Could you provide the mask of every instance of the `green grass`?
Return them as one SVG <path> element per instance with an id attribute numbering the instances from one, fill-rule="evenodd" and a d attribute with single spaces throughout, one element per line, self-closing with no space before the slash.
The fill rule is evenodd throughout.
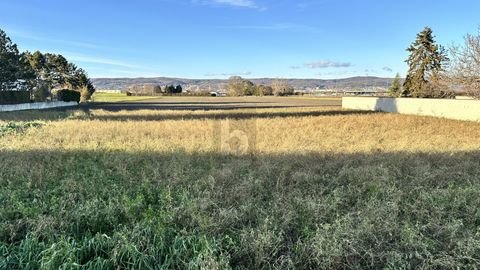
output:
<path id="1" fill-rule="evenodd" d="M 1 153 L 1 185 L 0 268 L 9 269 L 69 269 L 78 267 L 104 269 L 160 267 L 182 269 L 242 268 L 247 269 L 299 268 L 306 269 L 335 268 L 426 268 L 435 269 L 479 266 L 480 236 L 478 229 L 480 222 L 480 184 L 478 180 L 480 153 L 465 153 L 453 157 L 423 154 L 321 156 L 275 156 L 239 157 L 216 155 L 191 155 L 179 152 L 166 155 L 142 153 L 131 154 L 119 153 L 34 151 Z M 30 170 L 26 170 L 18 164 L 29 160 Z"/>
<path id="2" fill-rule="evenodd" d="M 478 269 L 480 265 L 480 124 L 423 117 L 382 114 L 320 114 L 308 109 L 270 109 L 257 111 L 245 110 L 249 117 L 229 120 L 231 125 L 256 125 L 256 151 L 232 154 L 218 150 L 215 129 L 232 111 L 208 112 L 158 111 L 118 112 L 91 111 L 89 116 L 71 112 L 62 119 L 47 115 L 39 115 L 45 122 L 40 126 L 8 121 L 3 127 L 7 131 L 0 139 L 0 269 Z M 26 113 L 25 117 L 34 122 L 33 115 Z"/>
<path id="3" fill-rule="evenodd" d="M 39 121 L 35 121 L 33 122 L 8 122 L 5 124 L 0 124 L 0 136 L 10 134 L 14 134 L 23 132 L 30 128 L 38 128 L 44 125 L 44 123 Z"/>
<path id="4" fill-rule="evenodd" d="M 95 93 L 92 97 L 92 101 L 95 102 L 115 102 L 130 101 L 145 100 L 154 98 L 158 98 L 160 97 L 138 96 L 127 96 L 126 93 Z"/>

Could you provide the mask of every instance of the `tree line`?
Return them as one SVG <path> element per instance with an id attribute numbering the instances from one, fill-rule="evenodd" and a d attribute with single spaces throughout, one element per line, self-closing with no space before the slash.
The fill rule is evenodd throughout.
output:
<path id="1" fill-rule="evenodd" d="M 155 84 L 145 84 L 143 85 L 132 85 L 128 87 L 127 92 L 128 93 L 138 95 L 167 95 L 182 94 L 184 88 L 180 85 L 175 86 L 173 85 L 167 85 L 163 87 L 161 85 Z"/>
<path id="2" fill-rule="evenodd" d="M 68 89 L 76 91 L 80 93 L 82 102 L 89 100 L 95 89 L 88 76 L 87 72 L 69 61 L 60 54 L 44 53 L 37 51 L 32 53 L 28 51 L 24 52 L 20 52 L 17 46 L 7 35 L 4 31 L 0 29 L 0 91 L 29 91 L 31 94 L 31 99 L 35 101 L 46 101 L 51 95 L 52 90 Z"/>
<path id="3" fill-rule="evenodd" d="M 294 88 L 289 86 L 288 80 L 279 79 L 272 81 L 271 86 L 261 85 L 256 85 L 252 82 L 239 76 L 231 76 L 228 81 L 227 92 L 229 96 L 269 96 L 267 95 L 283 96 L 294 95 Z"/>
<path id="4" fill-rule="evenodd" d="M 450 98 L 455 97 L 455 92 L 463 92 L 475 98 L 480 98 L 480 28 L 476 35 L 467 34 L 464 38 L 464 43 L 460 45 L 453 45 L 447 50 L 441 45 L 437 44 L 431 28 L 425 27 L 417 36 L 415 40 L 407 49 L 410 54 L 406 62 L 409 67 L 408 72 L 403 84 L 398 73 L 388 91 L 389 95 L 393 97 L 438 98 Z"/>
<path id="5" fill-rule="evenodd" d="M 283 96 L 294 95 L 294 88 L 289 85 L 288 80 L 279 79 L 273 80 L 271 85 L 263 85 L 261 84 L 257 85 L 250 81 L 239 76 L 233 76 L 229 78 L 227 85 L 227 94 L 230 96 L 270 96 L 268 95 Z M 167 85 L 163 87 L 156 84 L 146 84 L 140 85 L 132 85 L 127 88 L 127 93 L 134 95 L 170 95 L 181 94 L 183 93 L 183 89 L 181 85 L 173 86 L 175 85 Z M 206 96 L 210 94 L 207 90 L 200 93 Z"/>

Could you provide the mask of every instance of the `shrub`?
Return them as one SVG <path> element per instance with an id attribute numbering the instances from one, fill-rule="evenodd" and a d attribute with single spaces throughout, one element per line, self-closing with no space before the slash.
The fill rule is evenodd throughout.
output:
<path id="1" fill-rule="evenodd" d="M 30 92 L 28 91 L 0 91 L 0 104 L 14 104 L 29 103 L 30 101 Z"/>
<path id="2" fill-rule="evenodd" d="M 57 91 L 57 99 L 60 101 L 70 102 L 74 101 L 76 102 L 80 102 L 81 95 L 80 92 L 75 91 L 66 89 L 61 90 Z"/>
<path id="3" fill-rule="evenodd" d="M 256 85 L 255 88 L 256 88 L 255 93 L 255 95 L 260 96 L 268 96 L 273 95 L 273 88 L 270 86 L 260 85 Z"/>
<path id="4" fill-rule="evenodd" d="M 127 91 L 126 94 L 126 96 L 132 96 L 132 92 Z"/>
<path id="5" fill-rule="evenodd" d="M 82 102 L 86 102 L 90 100 L 92 95 L 94 91 L 93 91 L 87 87 L 82 87 L 80 91 L 80 101 Z"/>
<path id="6" fill-rule="evenodd" d="M 33 91 L 33 100 L 36 102 L 45 102 L 50 95 L 50 90 L 47 84 L 41 83 L 42 84 L 38 84 L 36 88 Z"/>

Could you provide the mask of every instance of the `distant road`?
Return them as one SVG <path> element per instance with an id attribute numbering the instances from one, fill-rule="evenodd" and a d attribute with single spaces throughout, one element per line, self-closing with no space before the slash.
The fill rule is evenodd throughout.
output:
<path id="1" fill-rule="evenodd" d="M 102 109 L 110 111 L 151 109 L 158 110 L 220 110 L 254 108 L 278 108 L 301 107 L 326 107 L 341 108 L 341 98 L 305 97 L 160 97 L 157 99 L 150 99 L 134 101 L 111 103 L 97 103 L 85 105 L 91 109 Z"/>

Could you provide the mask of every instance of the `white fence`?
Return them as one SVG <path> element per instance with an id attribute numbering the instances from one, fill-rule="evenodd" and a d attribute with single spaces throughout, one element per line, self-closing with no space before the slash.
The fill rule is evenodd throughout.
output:
<path id="1" fill-rule="evenodd" d="M 425 99 L 403 98 L 390 98 L 368 97 L 342 97 L 342 108 L 347 109 L 373 111 L 391 112 L 394 113 L 419 115 L 441 117 L 451 119 L 461 120 L 480 121 L 480 100 L 465 100 L 443 99 Z"/>
<path id="2" fill-rule="evenodd" d="M 57 101 L 53 102 L 49 102 L 27 103 L 22 104 L 4 105 L 0 105 L 0 112 L 18 111 L 23 110 L 45 109 L 63 107 L 67 107 L 76 106 L 79 104 L 76 102 L 68 102 Z"/>

